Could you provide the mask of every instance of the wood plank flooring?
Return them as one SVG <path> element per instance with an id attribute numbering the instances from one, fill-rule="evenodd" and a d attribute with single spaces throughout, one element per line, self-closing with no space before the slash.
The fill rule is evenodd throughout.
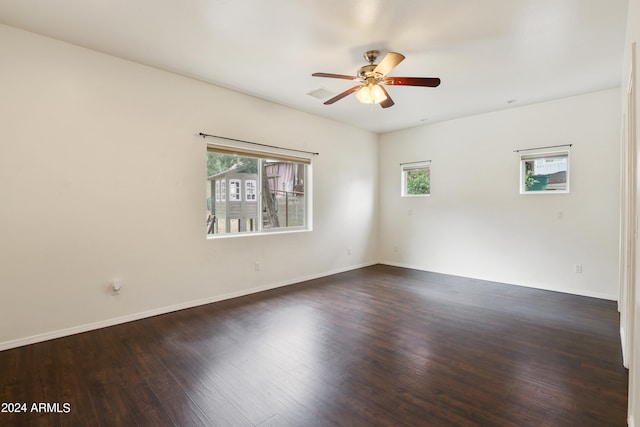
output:
<path id="1" fill-rule="evenodd" d="M 0 413 L 0 426 L 392 426 L 626 426 L 627 372 L 622 366 L 617 309 L 614 302 L 393 267 L 377 265 L 253 295 L 15 349 L 0 352 L 0 402 L 15 403 L 60 403 L 61 413 Z M 64 413 L 63 403 L 70 404 L 69 413 Z"/>

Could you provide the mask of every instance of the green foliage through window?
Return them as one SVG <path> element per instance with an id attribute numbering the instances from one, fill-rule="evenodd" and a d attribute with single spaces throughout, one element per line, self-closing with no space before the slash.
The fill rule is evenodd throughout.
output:
<path id="1" fill-rule="evenodd" d="M 258 173 L 258 159 L 255 158 L 243 157 L 236 155 L 214 153 L 208 152 L 207 155 L 207 170 L 208 176 L 213 176 L 233 169 L 241 171 L 245 173 Z"/>
<path id="2" fill-rule="evenodd" d="M 407 194 L 412 195 L 421 195 L 430 194 L 430 176 L 428 170 L 412 170 L 407 172 Z"/>
<path id="3" fill-rule="evenodd" d="M 430 195 L 431 190 L 430 173 L 430 161 L 423 161 L 419 162 L 406 163 L 401 165 L 402 181 L 402 196 L 423 196 Z"/>

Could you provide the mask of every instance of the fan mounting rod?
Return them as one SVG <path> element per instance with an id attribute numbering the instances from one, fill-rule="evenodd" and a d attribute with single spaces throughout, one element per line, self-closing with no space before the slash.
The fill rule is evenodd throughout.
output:
<path id="1" fill-rule="evenodd" d="M 366 51 L 363 55 L 364 59 L 372 65 L 375 61 L 379 55 L 380 52 L 377 50 L 368 50 L 370 51 Z"/>
<path id="2" fill-rule="evenodd" d="M 378 65 L 374 64 L 380 52 L 377 50 L 368 50 L 363 55 L 364 59 L 370 64 L 362 66 L 359 70 L 358 73 L 359 80 L 364 81 L 370 80 L 372 78 L 378 81 L 382 80 L 383 74 L 374 72 L 377 66 Z"/>

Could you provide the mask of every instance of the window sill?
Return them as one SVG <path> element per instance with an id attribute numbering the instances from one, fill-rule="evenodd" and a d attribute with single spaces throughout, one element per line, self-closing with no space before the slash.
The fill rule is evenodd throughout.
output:
<path id="1" fill-rule="evenodd" d="M 216 234 L 210 234 L 206 235 L 206 240 L 214 240 L 236 238 L 247 237 L 266 236 L 273 235 L 292 234 L 303 233 L 313 231 L 309 228 L 300 228 L 298 229 L 276 230 L 271 231 L 234 233 Z"/>

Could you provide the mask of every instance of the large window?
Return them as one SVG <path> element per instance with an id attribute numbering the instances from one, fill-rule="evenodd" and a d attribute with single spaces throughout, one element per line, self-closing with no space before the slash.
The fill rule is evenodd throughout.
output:
<path id="1" fill-rule="evenodd" d="M 401 194 L 403 197 L 414 196 L 426 196 L 430 195 L 431 188 L 430 161 L 422 161 L 418 162 L 414 162 L 401 164 Z"/>
<path id="2" fill-rule="evenodd" d="M 277 155 L 213 145 L 207 146 L 207 234 L 212 237 L 223 235 L 305 229 L 309 226 L 307 219 L 307 184 L 310 160 L 303 158 Z"/>
<path id="3" fill-rule="evenodd" d="M 562 151 L 560 152 L 552 152 L 521 155 L 520 160 L 520 190 L 521 194 L 534 193 L 565 193 L 569 192 L 569 151 Z"/>

